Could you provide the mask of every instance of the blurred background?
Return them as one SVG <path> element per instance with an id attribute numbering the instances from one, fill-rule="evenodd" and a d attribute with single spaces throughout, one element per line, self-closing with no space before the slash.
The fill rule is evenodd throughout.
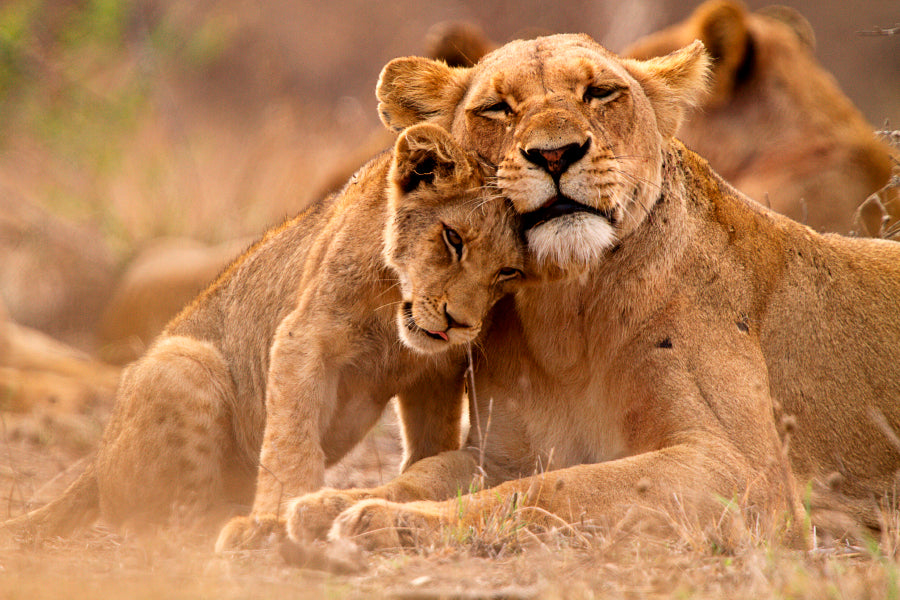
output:
<path id="1" fill-rule="evenodd" d="M 97 342 L 82 335 L 97 317 L 119 272 L 136 254 L 159 237 L 184 236 L 210 245 L 251 236 L 307 205 L 345 155 L 362 144 L 379 125 L 375 110 L 374 87 L 380 68 L 393 57 L 422 53 L 428 29 L 441 20 L 467 20 L 478 24 L 498 43 L 531 32 L 586 32 L 614 51 L 635 39 L 687 16 L 697 3 L 668 0 L 570 0 L 565 2 L 448 0 L 404 1 L 338 0 L 330 3 L 280 0 L 3 0 L 0 4 L 0 246 L 6 246 L 0 266 L 0 296 L 15 319 L 88 350 Z M 876 128 L 900 122 L 900 36 L 864 34 L 900 23 L 900 4 L 895 0 L 785 1 L 805 15 L 816 31 L 818 58 Z M 47 311 L 53 302 L 73 307 L 71 314 Z M 769 4 L 750 1 L 751 10 Z"/>

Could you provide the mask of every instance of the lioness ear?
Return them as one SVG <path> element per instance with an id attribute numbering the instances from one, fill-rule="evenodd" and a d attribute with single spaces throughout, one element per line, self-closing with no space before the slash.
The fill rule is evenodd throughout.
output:
<path id="1" fill-rule="evenodd" d="M 711 96 L 708 102 L 709 106 L 719 106 L 730 99 L 741 75 L 741 70 L 750 52 L 750 37 L 747 26 L 747 12 L 743 5 L 729 0 L 710 0 L 702 5 L 696 10 L 691 19 L 695 37 L 702 41 L 712 60 L 712 77 Z"/>
<path id="2" fill-rule="evenodd" d="M 665 56 L 642 61 L 624 59 L 624 64 L 641 85 L 651 103 L 656 114 L 658 128 L 663 138 L 669 138 L 675 135 L 687 109 L 697 104 L 706 91 L 709 77 L 710 59 L 700 40 L 695 40 L 692 44 Z"/>
<path id="3" fill-rule="evenodd" d="M 455 109 L 467 89 L 470 69 L 449 67 L 442 62 L 419 57 L 406 57 L 392 60 L 385 66 L 380 75 L 376 90 L 379 115 L 386 126 L 396 131 L 427 120 L 449 129 Z"/>
<path id="4" fill-rule="evenodd" d="M 469 168 L 465 154 L 447 132 L 441 127 L 426 123 L 408 128 L 401 133 L 395 145 L 394 154 L 390 174 L 390 181 L 404 194 L 410 193 L 422 184 L 431 185 L 435 180 L 453 176 L 460 170 Z"/>

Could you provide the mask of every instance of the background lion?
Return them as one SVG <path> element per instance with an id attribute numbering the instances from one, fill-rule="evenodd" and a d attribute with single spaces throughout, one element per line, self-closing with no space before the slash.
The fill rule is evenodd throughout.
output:
<path id="1" fill-rule="evenodd" d="M 712 167 L 749 197 L 819 231 L 878 235 L 881 228 L 863 227 L 855 219 L 859 204 L 890 181 L 894 160 L 889 146 L 874 136 L 874 130 L 814 57 L 815 37 L 811 26 L 797 11 L 784 7 L 773 7 L 750 13 L 741 3 L 730 0 L 708 0 L 682 22 L 634 42 L 623 51 L 623 55 L 643 59 L 666 54 L 699 38 L 713 58 L 710 95 L 684 122 L 678 135 L 687 145 L 709 160 Z M 887 201 L 893 221 L 900 217 L 900 202 Z"/>

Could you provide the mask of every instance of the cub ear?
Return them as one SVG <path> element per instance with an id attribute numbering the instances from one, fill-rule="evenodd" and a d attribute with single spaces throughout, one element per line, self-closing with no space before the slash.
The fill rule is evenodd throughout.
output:
<path id="1" fill-rule="evenodd" d="M 462 171 L 468 172 L 470 168 L 466 155 L 445 129 L 429 123 L 423 123 L 404 130 L 399 136 L 395 146 L 389 180 L 404 194 L 408 194 L 423 184 L 432 185 L 438 180 L 455 176 L 458 178 Z"/>
<path id="2" fill-rule="evenodd" d="M 623 59 L 624 64 L 641 85 L 651 103 L 656 114 L 658 128 L 663 138 L 670 138 L 675 135 L 686 111 L 691 107 L 696 105 L 706 92 L 710 68 L 710 59 L 701 41 L 695 40 L 692 44 L 665 56 L 642 61 Z"/>
<path id="3" fill-rule="evenodd" d="M 741 70 L 751 51 L 751 41 L 747 25 L 747 11 L 743 5 L 729 0 L 710 0 L 699 7 L 691 18 L 695 37 L 702 41 L 712 60 L 712 82 L 711 97 L 707 103 L 711 106 L 720 106 L 729 100 L 741 76 Z"/>
<path id="4" fill-rule="evenodd" d="M 424 121 L 432 122 L 449 129 L 456 108 L 468 86 L 470 69 L 449 67 L 442 62 L 420 57 L 405 57 L 392 60 L 382 70 L 376 88 L 379 115 L 386 126 L 396 131 Z"/>

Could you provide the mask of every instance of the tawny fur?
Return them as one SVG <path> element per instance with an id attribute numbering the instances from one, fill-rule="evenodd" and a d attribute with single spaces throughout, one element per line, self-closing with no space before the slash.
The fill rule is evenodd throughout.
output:
<path id="1" fill-rule="evenodd" d="M 363 168 L 341 192 L 267 233 L 173 320 L 145 355 L 124 372 L 113 414 L 93 463 L 59 500 L 6 523 L 5 527 L 48 535 L 61 534 L 100 515 L 116 526 L 143 527 L 177 520 L 180 525 L 215 526 L 253 501 L 251 517 L 232 521 L 219 539 L 220 549 L 258 544 L 260 529 L 276 521 L 281 501 L 322 487 L 325 468 L 343 457 L 376 422 L 390 398 L 397 395 L 405 446 L 404 468 L 418 459 L 459 447 L 465 344 L 474 341 L 491 306 L 523 269 L 519 235 L 507 203 L 486 184 L 482 164 L 461 151 L 443 129 L 426 124 L 401 134 L 394 153 L 385 153 Z M 446 227 L 459 237 L 461 256 L 447 241 Z"/>
<path id="2" fill-rule="evenodd" d="M 561 35 L 506 44 L 470 70 L 450 69 L 424 58 L 398 58 L 383 69 L 378 88 L 382 120 L 397 129 L 427 119 L 447 127 L 461 144 L 498 165 L 498 185 L 527 223 L 561 193 L 598 211 L 576 216 L 605 222 L 615 230 L 617 241 L 587 265 L 571 255 L 574 241 L 565 239 L 565 215 L 533 226 L 534 231 L 553 223 L 559 230 L 558 254 L 549 253 L 543 266 L 548 281 L 522 289 L 496 306 L 475 383 L 482 427 L 490 413 L 490 431 L 473 423 L 466 448 L 420 461 L 392 482 L 376 489 L 318 492 L 297 499 L 288 516 L 290 536 L 298 541 L 325 532 L 373 546 L 403 544 L 412 529 L 419 544 L 440 541 L 440 525 L 477 526 L 515 504 L 531 523 L 552 527 L 561 523 L 616 523 L 644 508 L 643 516 L 676 514 L 705 526 L 721 522 L 724 500 L 736 500 L 762 532 L 782 533 L 799 542 L 805 535 L 799 489 L 812 484 L 813 523 L 836 510 L 865 525 L 877 525 L 878 504 L 893 488 L 900 455 L 890 440 L 900 423 L 900 324 L 895 317 L 900 295 L 900 244 L 819 234 L 748 199 L 720 178 L 704 160 L 670 136 L 703 89 L 709 62 L 699 43 L 666 57 L 644 62 L 616 57 L 585 36 Z M 528 147 L 550 153 L 559 148 L 586 148 L 584 155 L 555 177 L 524 158 Z M 480 474 L 491 489 L 465 496 Z"/>
<path id="3" fill-rule="evenodd" d="M 103 359 L 116 364 L 127 364 L 139 358 L 165 327 L 188 303 L 202 291 L 255 240 L 243 238 L 211 246 L 189 238 L 166 238 L 154 241 L 133 257 L 116 283 L 100 318 L 97 335 Z"/>

